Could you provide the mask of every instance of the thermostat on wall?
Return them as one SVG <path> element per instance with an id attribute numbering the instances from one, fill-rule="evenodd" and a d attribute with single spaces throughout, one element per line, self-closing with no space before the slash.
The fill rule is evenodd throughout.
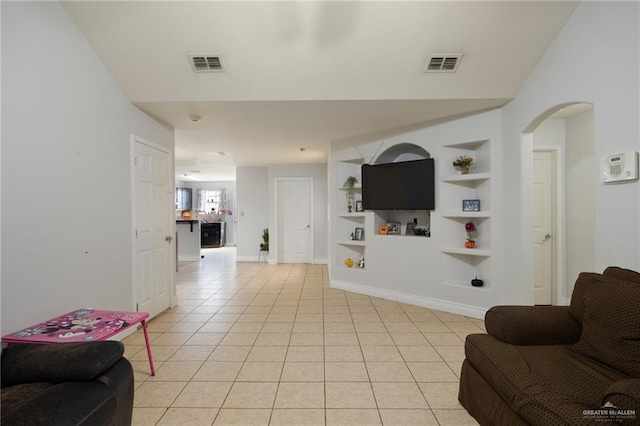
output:
<path id="1" fill-rule="evenodd" d="M 621 153 L 614 154 L 607 156 L 601 158 L 601 175 L 600 180 L 605 183 L 638 180 L 638 152 L 630 151 Z"/>

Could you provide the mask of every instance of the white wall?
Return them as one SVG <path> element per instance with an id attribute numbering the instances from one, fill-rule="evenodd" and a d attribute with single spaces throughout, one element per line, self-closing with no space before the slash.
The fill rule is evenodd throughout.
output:
<path id="1" fill-rule="evenodd" d="M 132 133 L 173 150 L 173 133 L 130 104 L 58 2 L 2 2 L 2 237 L 2 334 L 80 307 L 89 307 L 128 310 L 133 308 L 132 270 L 132 212 L 130 138 Z"/>
<path id="2" fill-rule="evenodd" d="M 313 179 L 313 205 L 314 209 L 313 214 L 314 223 L 312 225 L 314 236 L 313 259 L 313 263 L 323 264 L 327 263 L 328 255 L 327 245 L 328 241 L 327 206 L 328 200 L 327 164 L 301 164 L 269 165 L 269 229 L 276 229 L 275 204 L 275 178 L 309 177 Z M 275 256 L 275 251 L 271 251 L 269 257 Z"/>
<path id="3" fill-rule="evenodd" d="M 269 175 L 267 167 L 238 167 L 236 171 L 237 207 L 237 239 L 236 260 L 241 261 L 257 261 L 260 244 L 262 242 L 262 233 L 264 229 L 269 227 Z"/>
<path id="4" fill-rule="evenodd" d="M 596 249 L 597 245 L 595 237 L 596 223 L 596 208 L 597 164 L 594 152 L 595 148 L 594 131 L 594 111 L 592 109 L 573 117 L 566 119 L 566 201 L 567 261 L 566 268 L 567 296 L 571 295 L 574 283 L 579 273 L 585 271 L 596 271 Z"/>
<path id="5" fill-rule="evenodd" d="M 537 127 L 533 133 L 533 147 L 548 146 L 560 147 L 564 150 L 565 144 L 565 119 L 547 119 Z"/>
<path id="6" fill-rule="evenodd" d="M 394 137 L 379 140 L 371 146 L 358 146 L 365 156 L 373 153 L 383 141 L 385 149 L 394 143 L 407 142 L 416 143 L 432 153 L 432 144 L 445 144 L 489 138 L 492 142 L 491 181 L 500 183 L 492 191 L 491 211 L 492 233 L 491 259 L 493 272 L 490 293 L 476 292 L 479 297 L 473 298 L 469 292 L 456 292 L 452 289 L 444 290 L 436 284 L 440 272 L 435 250 L 424 243 L 419 252 L 412 248 L 396 248 L 411 260 L 400 257 L 388 246 L 388 268 L 341 272 L 335 265 L 334 253 L 336 236 L 331 237 L 331 282 L 358 291 L 400 298 L 411 303 L 442 301 L 441 306 L 451 311 L 481 311 L 490 305 L 533 303 L 531 248 L 530 244 L 531 216 L 531 178 L 531 143 L 523 144 L 523 134 L 534 128 L 558 106 L 570 103 L 585 102 L 594 104 L 595 159 L 612 152 L 640 150 L 640 129 L 638 125 L 640 110 L 640 4 L 636 2 L 581 2 L 574 13 L 520 91 L 516 98 L 499 111 L 470 117 Z M 601 271 L 610 264 L 640 270 L 640 183 L 636 182 L 617 185 L 604 185 L 594 182 L 595 204 L 595 269 Z M 355 141 L 346 141 L 332 145 L 330 179 L 334 179 L 336 161 L 356 158 L 350 145 L 364 144 L 365 136 Z M 437 237 L 439 222 L 437 211 L 432 217 L 432 239 Z M 376 250 L 368 240 L 366 249 L 368 260 Z M 616 67 L 601 59 L 616 58 Z M 330 180 L 330 188 L 338 188 L 338 183 Z M 421 269 L 413 267 L 411 262 L 425 266 Z"/>
<path id="7" fill-rule="evenodd" d="M 523 204 L 515 202 L 505 206 L 505 234 L 510 236 L 503 244 L 508 248 L 503 277 L 516 283 L 508 289 L 507 299 L 514 302 L 532 301 L 530 251 L 525 241 L 525 236 L 530 223 L 530 197 L 526 197 L 528 185 L 525 177 L 527 156 L 521 140 L 521 134 L 546 111 L 564 103 L 586 102 L 594 104 L 595 157 L 600 158 L 608 153 L 640 149 L 640 133 L 637 122 L 640 114 L 639 89 L 639 51 L 640 5 L 636 2 L 581 2 L 569 20 L 514 100 L 503 108 L 504 168 L 504 193 L 517 199 L 523 194 Z M 638 182 L 616 185 L 603 185 L 598 182 L 595 186 L 596 207 L 595 256 L 595 268 L 599 272 L 609 265 L 617 265 L 640 270 L 640 191 Z M 602 57 L 617 58 L 616 66 L 612 68 Z"/>

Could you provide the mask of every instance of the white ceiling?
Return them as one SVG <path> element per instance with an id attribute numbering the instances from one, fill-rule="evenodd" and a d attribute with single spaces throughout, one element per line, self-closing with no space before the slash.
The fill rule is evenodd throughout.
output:
<path id="1" fill-rule="evenodd" d="M 414 1 L 410 2 L 388 1 L 255 1 L 178 1 L 160 2 L 64 1 L 64 7 L 133 104 L 176 129 L 176 175 L 193 174 L 205 180 L 235 180 L 235 166 L 262 166 L 279 163 L 325 163 L 330 143 L 362 135 L 418 125 L 501 106 L 513 98 L 577 5 L 577 1 Z M 425 62 L 429 53 L 460 53 L 464 54 L 456 73 L 423 73 Z M 188 60 L 187 54 L 219 54 L 226 71 L 214 73 L 194 73 Z"/>

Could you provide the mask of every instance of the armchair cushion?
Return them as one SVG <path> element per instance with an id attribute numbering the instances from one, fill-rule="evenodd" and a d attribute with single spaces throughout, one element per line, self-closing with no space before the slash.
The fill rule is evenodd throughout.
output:
<path id="1" fill-rule="evenodd" d="M 586 295 L 582 334 L 579 342 L 575 345 L 575 349 L 586 356 L 622 373 L 634 378 L 640 378 L 640 311 L 638 304 L 640 297 L 640 286 L 632 282 L 607 278 L 606 282 L 595 283 Z"/>
<path id="2" fill-rule="evenodd" d="M 620 380 L 624 377 L 600 364 L 580 355 L 568 345 L 518 346 L 502 342 L 491 336 L 476 334 L 467 336 L 465 348 L 466 362 L 470 364 L 508 406 L 530 424 L 583 424 L 582 410 L 601 406 L 600 400 L 612 382 Z"/>
<path id="3" fill-rule="evenodd" d="M 18 384 L 41 382 L 58 383 L 68 381 L 88 381 L 94 379 L 110 368 L 123 356 L 124 346 L 121 342 L 113 341 L 106 341 L 102 342 L 84 342 L 47 345 L 33 345 L 27 344 L 10 346 L 2 352 L 2 371 L 1 384 L 2 388 Z"/>
<path id="4" fill-rule="evenodd" d="M 485 314 L 485 325 L 488 333 L 503 342 L 518 345 L 547 345 L 576 343 L 580 337 L 581 331 L 580 325 L 569 313 L 569 307 L 565 306 L 497 306 L 492 308 Z"/>

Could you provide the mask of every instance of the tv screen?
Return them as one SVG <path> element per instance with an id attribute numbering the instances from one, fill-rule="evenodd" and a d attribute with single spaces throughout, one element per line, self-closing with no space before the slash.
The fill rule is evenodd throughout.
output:
<path id="1" fill-rule="evenodd" d="M 362 185 L 363 209 L 368 210 L 435 210 L 435 202 L 434 159 L 429 159 L 372 165 L 363 165 L 361 169 L 362 173 Z"/>

